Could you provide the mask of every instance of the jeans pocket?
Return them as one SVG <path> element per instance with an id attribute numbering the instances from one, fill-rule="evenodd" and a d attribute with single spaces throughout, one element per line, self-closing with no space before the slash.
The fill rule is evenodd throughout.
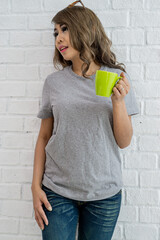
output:
<path id="1" fill-rule="evenodd" d="M 47 197 L 51 197 L 50 196 L 54 197 L 58 197 L 59 195 L 52 190 L 42 184 L 42 190 L 46 193 Z"/>
<path id="2" fill-rule="evenodd" d="M 121 199 L 122 195 L 122 190 L 120 190 L 120 191 L 111 197 L 107 199 L 114 200 Z"/>
<path id="3" fill-rule="evenodd" d="M 48 188 L 44 185 L 42 183 L 42 189 L 49 192 L 49 191 L 53 191 L 52 190 Z"/>

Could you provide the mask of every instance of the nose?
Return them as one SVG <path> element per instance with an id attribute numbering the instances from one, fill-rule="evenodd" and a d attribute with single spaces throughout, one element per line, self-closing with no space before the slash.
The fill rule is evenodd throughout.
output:
<path id="1" fill-rule="evenodd" d="M 56 40 L 58 44 L 61 40 L 62 43 L 64 38 L 63 36 L 63 33 L 60 33 L 58 34 Z"/>

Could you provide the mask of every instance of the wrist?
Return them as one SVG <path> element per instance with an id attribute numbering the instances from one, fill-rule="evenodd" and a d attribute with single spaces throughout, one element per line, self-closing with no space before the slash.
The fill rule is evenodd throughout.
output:
<path id="1" fill-rule="evenodd" d="M 32 190 L 33 190 L 41 188 L 41 184 L 33 183 L 32 182 L 31 189 Z"/>
<path id="2" fill-rule="evenodd" d="M 115 106 L 120 106 L 125 104 L 125 103 L 124 99 L 120 100 L 112 100 L 112 104 Z"/>

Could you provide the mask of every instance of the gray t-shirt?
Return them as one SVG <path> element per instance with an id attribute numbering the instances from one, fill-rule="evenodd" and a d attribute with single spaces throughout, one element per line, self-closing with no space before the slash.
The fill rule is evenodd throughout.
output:
<path id="1" fill-rule="evenodd" d="M 58 194 L 71 199 L 84 201 L 97 200 L 103 199 L 115 195 L 123 186 L 122 182 L 121 163 L 119 148 L 115 140 L 113 133 L 113 126 L 112 103 L 110 98 L 95 95 L 95 73 L 90 80 L 78 75 L 72 71 L 72 66 L 68 66 L 61 70 L 50 74 L 45 80 L 42 93 L 42 103 L 41 108 L 36 117 L 43 119 L 54 116 L 54 125 L 52 135 L 45 148 L 46 154 L 45 172 L 43 177 L 42 184 L 49 188 Z M 126 96 L 125 101 L 128 115 L 133 115 L 139 112 L 133 91 L 132 86 L 129 92 Z M 120 75 L 121 70 L 107 67 L 102 65 L 100 70 L 115 72 Z M 126 76 L 130 82 L 130 77 L 125 73 Z"/>

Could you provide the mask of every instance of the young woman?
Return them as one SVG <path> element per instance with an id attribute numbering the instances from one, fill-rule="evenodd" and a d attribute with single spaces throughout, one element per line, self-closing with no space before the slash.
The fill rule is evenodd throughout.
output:
<path id="1" fill-rule="evenodd" d="M 40 130 L 35 149 L 34 166 L 32 185 L 33 203 L 35 214 L 35 218 L 42 231 L 43 240 L 75 240 L 76 228 L 79 240 L 111 240 L 120 211 L 121 201 L 122 178 L 121 171 L 121 162 L 119 148 L 125 148 L 130 144 L 133 132 L 131 120 L 131 116 L 138 113 L 137 105 L 129 77 L 122 65 L 116 61 L 116 56 L 110 49 L 112 44 L 106 35 L 103 27 L 100 21 L 93 11 L 85 7 L 81 1 L 77 1 L 56 14 L 52 20 L 54 24 L 55 47 L 54 66 L 61 65 L 62 69 L 49 75 L 46 79 L 44 83 L 42 95 L 42 105 L 37 117 L 42 118 Z M 108 98 L 95 95 L 95 74 L 98 69 L 117 73 L 123 78 L 114 86 L 112 96 Z M 81 2 L 82 6 L 74 6 L 76 2 Z"/>

